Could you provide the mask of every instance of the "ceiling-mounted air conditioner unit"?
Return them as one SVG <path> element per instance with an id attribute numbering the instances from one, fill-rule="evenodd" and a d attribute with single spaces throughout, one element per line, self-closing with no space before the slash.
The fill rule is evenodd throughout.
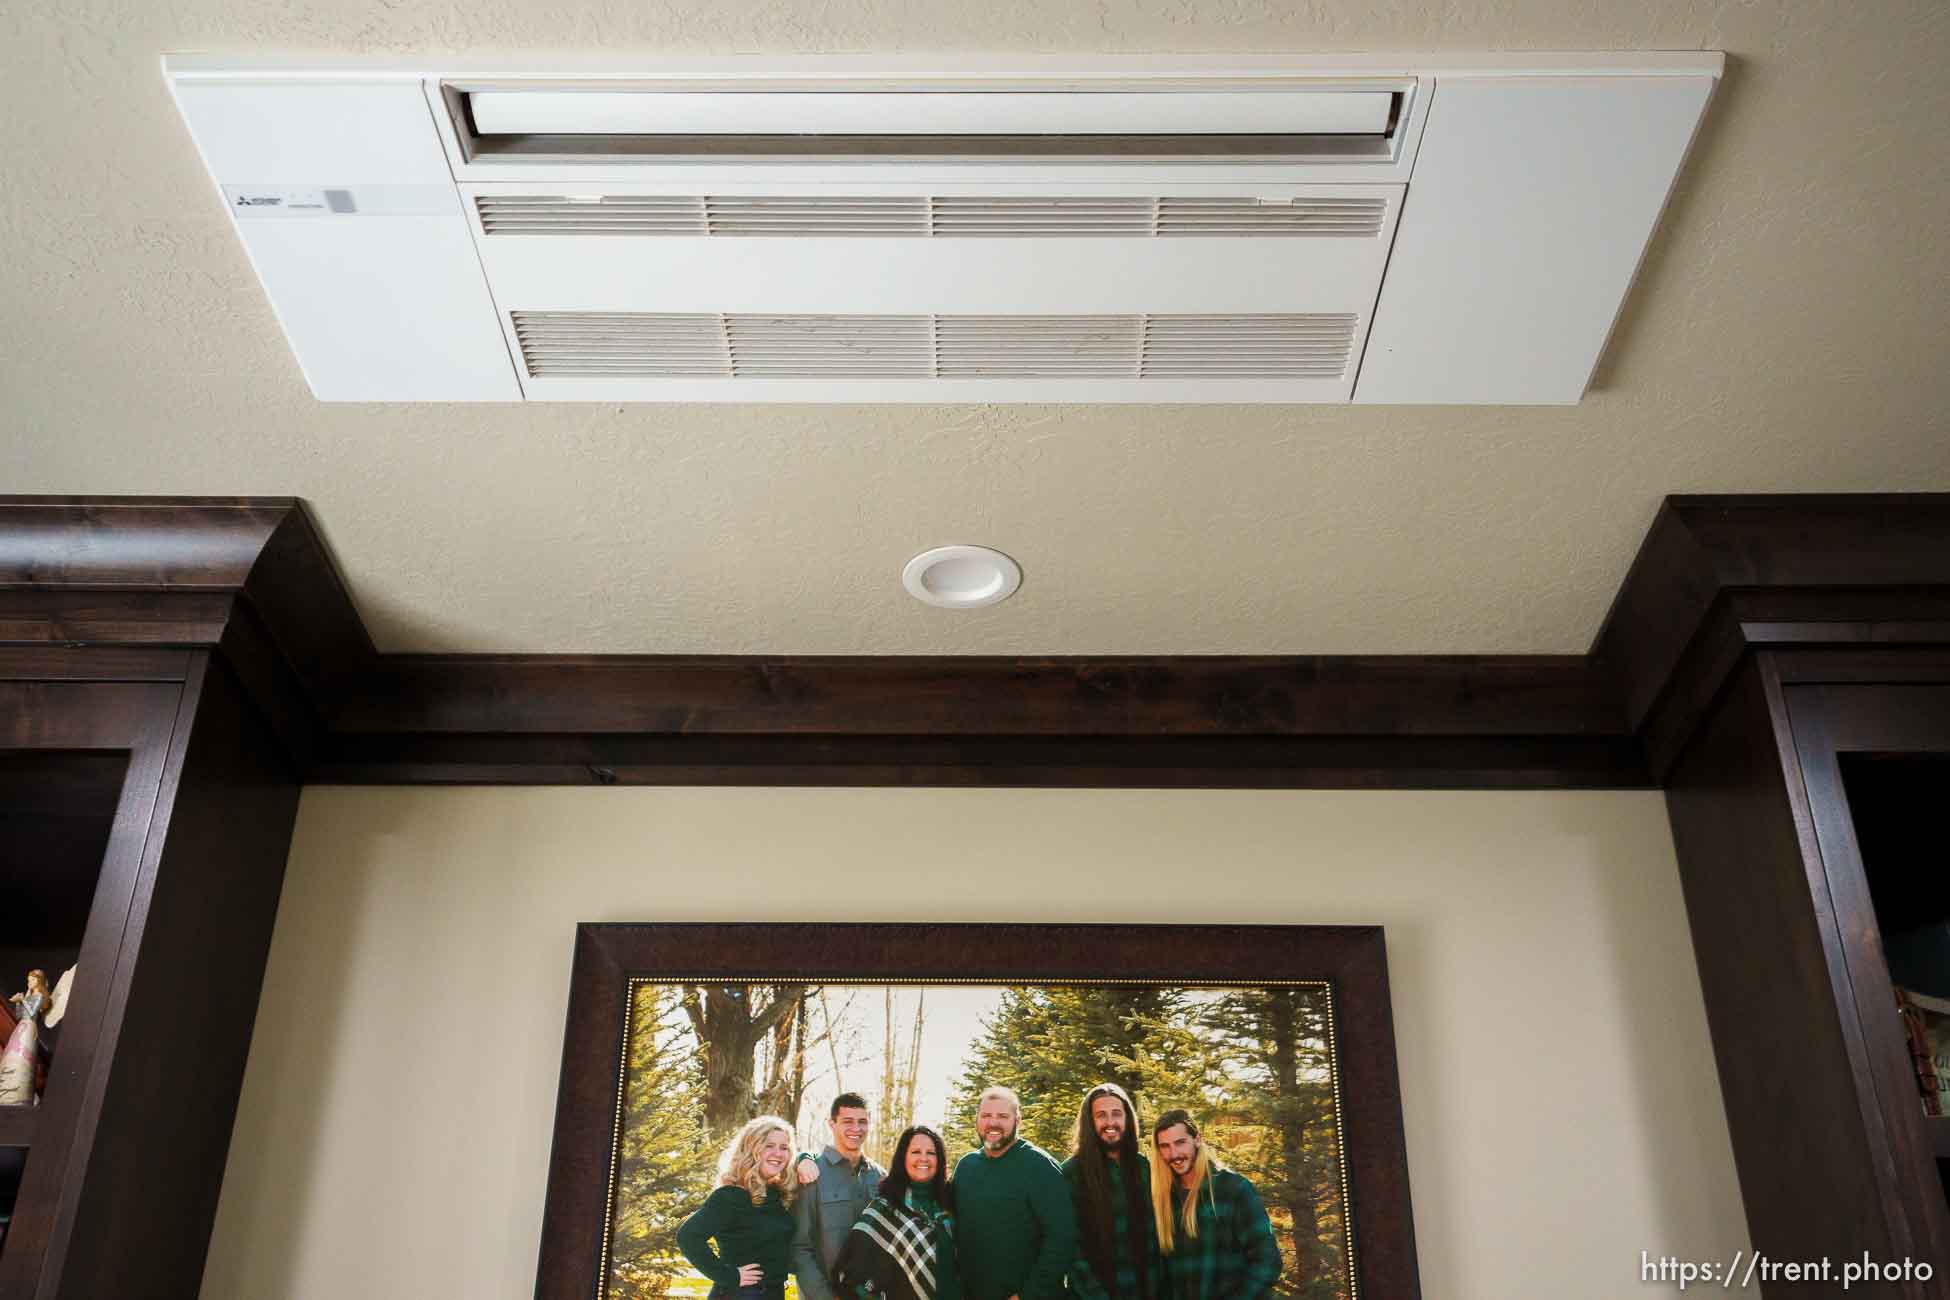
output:
<path id="1" fill-rule="evenodd" d="M 293 63 L 173 56 L 164 61 L 175 94 L 316 395 L 327 400 L 1294 402 L 1576 402 L 1582 393 L 1722 65 L 1718 55 L 1632 55 L 955 61 L 801 59 L 591 67 Z"/>

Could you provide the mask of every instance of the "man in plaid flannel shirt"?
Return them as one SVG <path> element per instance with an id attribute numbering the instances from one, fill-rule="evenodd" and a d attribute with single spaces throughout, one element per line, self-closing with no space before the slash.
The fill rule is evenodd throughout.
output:
<path id="1" fill-rule="evenodd" d="M 1263 1300 L 1278 1282 L 1282 1258 L 1268 1215 L 1254 1187 L 1245 1177 L 1222 1166 L 1200 1139 L 1198 1128 L 1187 1111 L 1177 1108 L 1160 1115 L 1153 1133 L 1158 1163 L 1154 1186 L 1160 1248 L 1166 1260 L 1167 1294 L 1172 1300 Z"/>
<path id="2" fill-rule="evenodd" d="M 1079 1250 L 1067 1277 L 1072 1300 L 1155 1300 L 1162 1293 L 1163 1273 L 1151 1203 L 1150 1166 L 1141 1152 L 1138 1115 L 1129 1094 L 1119 1085 L 1106 1082 L 1093 1087 L 1082 1100 L 1072 1143 L 1073 1153 L 1061 1166 L 1076 1207 Z"/>

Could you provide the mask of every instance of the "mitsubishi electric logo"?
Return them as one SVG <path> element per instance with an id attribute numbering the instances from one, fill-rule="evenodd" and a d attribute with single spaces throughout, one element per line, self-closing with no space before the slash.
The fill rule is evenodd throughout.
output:
<path id="1" fill-rule="evenodd" d="M 359 210 L 351 190 L 340 189 L 238 186 L 226 188 L 233 208 L 252 216 L 322 215 L 327 214 L 355 213 Z"/>

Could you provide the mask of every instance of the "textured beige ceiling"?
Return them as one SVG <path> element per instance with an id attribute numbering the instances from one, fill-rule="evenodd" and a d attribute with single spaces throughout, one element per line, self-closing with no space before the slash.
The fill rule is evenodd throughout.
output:
<path id="1" fill-rule="evenodd" d="M 1950 489 L 1950 77 L 1950 7 L 1940 0 L 1716 3 L 1480 0 L 1284 3 L 1279 0 L 839 0 L 807 5 L 771 0 L 8 0 L 0 9 L 0 251 L 0 491 L 81 493 L 297 494 L 313 502 L 380 647 L 399 650 L 732 653 L 1569 653 L 1585 649 L 1664 493 Z M 311 399 L 164 89 L 160 52 L 1172 52 L 1698 48 L 1727 50 L 1732 65 L 1588 397 L 1579 408 L 422 406 L 322 405 Z M 1025 586 L 1006 604 L 965 614 L 927 609 L 901 593 L 899 567 L 915 551 L 952 541 L 997 545 L 1023 563 Z"/>

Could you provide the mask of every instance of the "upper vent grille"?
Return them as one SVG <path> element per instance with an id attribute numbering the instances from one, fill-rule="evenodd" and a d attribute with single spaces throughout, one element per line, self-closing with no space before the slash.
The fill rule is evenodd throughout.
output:
<path id="1" fill-rule="evenodd" d="M 586 198 L 535 196 L 479 196 L 474 202 L 487 235 L 539 235 L 882 237 L 1283 237 L 1376 238 L 1382 230 L 1387 205 L 1384 197 L 1312 197 L 1288 202 L 1226 197 L 809 196 L 793 197 L 694 196 L 593 196 Z"/>
<path id="2" fill-rule="evenodd" d="M 530 378 L 1092 378 L 1145 379 L 1343 378 L 1350 360 L 1358 317 L 1344 314 L 1005 316 L 679 314 L 675 313 L 513 312 L 513 326 Z"/>

